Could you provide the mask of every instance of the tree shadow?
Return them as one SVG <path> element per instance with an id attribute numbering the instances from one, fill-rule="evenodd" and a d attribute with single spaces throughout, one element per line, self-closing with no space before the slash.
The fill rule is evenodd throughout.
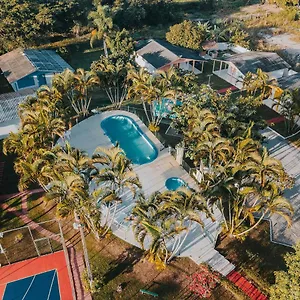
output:
<path id="1" fill-rule="evenodd" d="M 116 277 L 122 274 L 132 272 L 133 268 L 136 263 L 140 261 L 140 260 L 143 255 L 143 251 L 137 248 L 131 248 L 124 251 L 119 255 L 117 259 L 111 262 L 110 263 L 111 268 L 109 270 L 103 277 L 103 282 L 106 284 L 112 280 Z"/>

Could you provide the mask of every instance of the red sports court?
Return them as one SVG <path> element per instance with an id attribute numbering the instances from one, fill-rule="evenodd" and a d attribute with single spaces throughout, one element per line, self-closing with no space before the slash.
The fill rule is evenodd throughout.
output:
<path id="1" fill-rule="evenodd" d="M 7 300 L 20 300 L 18 299 L 31 300 L 35 299 L 44 300 L 69 300 L 73 299 L 72 289 L 68 269 L 64 251 L 60 251 L 55 253 L 23 261 L 9 265 L 0 268 L 0 299 Z"/>

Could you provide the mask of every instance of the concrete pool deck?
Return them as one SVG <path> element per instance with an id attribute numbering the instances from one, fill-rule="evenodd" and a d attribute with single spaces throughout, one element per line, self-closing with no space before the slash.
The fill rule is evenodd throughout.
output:
<path id="1" fill-rule="evenodd" d="M 110 111 L 95 115 L 79 123 L 72 128 L 68 137 L 71 146 L 78 148 L 85 151 L 91 156 L 96 148 L 100 146 L 107 148 L 111 147 L 112 143 L 104 133 L 100 125 L 101 121 L 110 116 L 117 115 L 122 115 L 127 116 L 133 119 L 144 133 L 152 142 L 158 150 L 158 157 L 153 161 L 149 163 L 141 165 L 133 165 L 134 170 L 137 174 L 142 184 L 145 196 L 149 196 L 156 191 L 165 191 L 165 181 L 171 177 L 178 177 L 182 179 L 192 188 L 197 189 L 197 185 L 189 174 L 178 164 L 173 156 L 169 153 L 168 149 L 163 146 L 155 136 L 137 116 L 128 111 L 118 111 Z M 198 264 L 202 262 L 206 262 L 223 275 L 227 275 L 230 271 L 234 269 L 233 265 L 214 249 L 216 241 L 220 231 L 221 212 L 214 208 L 214 214 L 217 221 L 213 222 L 203 215 L 205 227 L 203 228 L 199 225 L 195 223 L 192 227 L 191 231 L 186 239 L 179 256 L 190 258 Z M 118 206 L 116 216 L 112 228 L 113 233 L 120 238 L 138 247 L 141 247 L 136 241 L 130 223 L 125 218 L 129 216 L 134 205 L 130 193 L 126 192 L 122 196 L 123 202 Z M 58 144 L 64 144 L 61 139 Z M 146 248 L 149 241 L 146 241 Z"/>

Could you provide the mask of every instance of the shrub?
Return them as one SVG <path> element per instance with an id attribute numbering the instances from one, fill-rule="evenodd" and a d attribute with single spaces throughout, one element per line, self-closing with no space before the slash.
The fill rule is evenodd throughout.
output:
<path id="1" fill-rule="evenodd" d="M 205 32 L 196 24 L 194 22 L 186 20 L 179 24 L 176 24 L 170 27 L 169 32 L 166 33 L 166 37 L 167 41 L 175 45 L 176 45 L 196 50 L 199 50 L 201 42 L 204 40 L 205 36 Z"/>
<path id="2" fill-rule="evenodd" d="M 211 295 L 212 290 L 214 289 L 219 281 L 219 275 L 215 272 L 209 269 L 209 267 L 203 264 L 204 265 L 200 265 L 199 270 L 191 276 L 191 282 L 189 286 L 190 291 L 191 291 L 199 296 L 203 298 L 209 298 Z"/>

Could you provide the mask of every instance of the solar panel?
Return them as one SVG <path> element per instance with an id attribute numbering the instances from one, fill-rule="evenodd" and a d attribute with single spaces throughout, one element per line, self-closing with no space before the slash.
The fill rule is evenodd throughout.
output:
<path id="1" fill-rule="evenodd" d="M 32 50 L 24 50 L 24 53 L 31 62 L 36 68 L 36 69 L 40 71 L 44 71 L 56 73 L 61 72 L 65 69 L 70 67 L 60 56 L 53 51 L 49 50 L 34 50 L 30 49 Z"/>

